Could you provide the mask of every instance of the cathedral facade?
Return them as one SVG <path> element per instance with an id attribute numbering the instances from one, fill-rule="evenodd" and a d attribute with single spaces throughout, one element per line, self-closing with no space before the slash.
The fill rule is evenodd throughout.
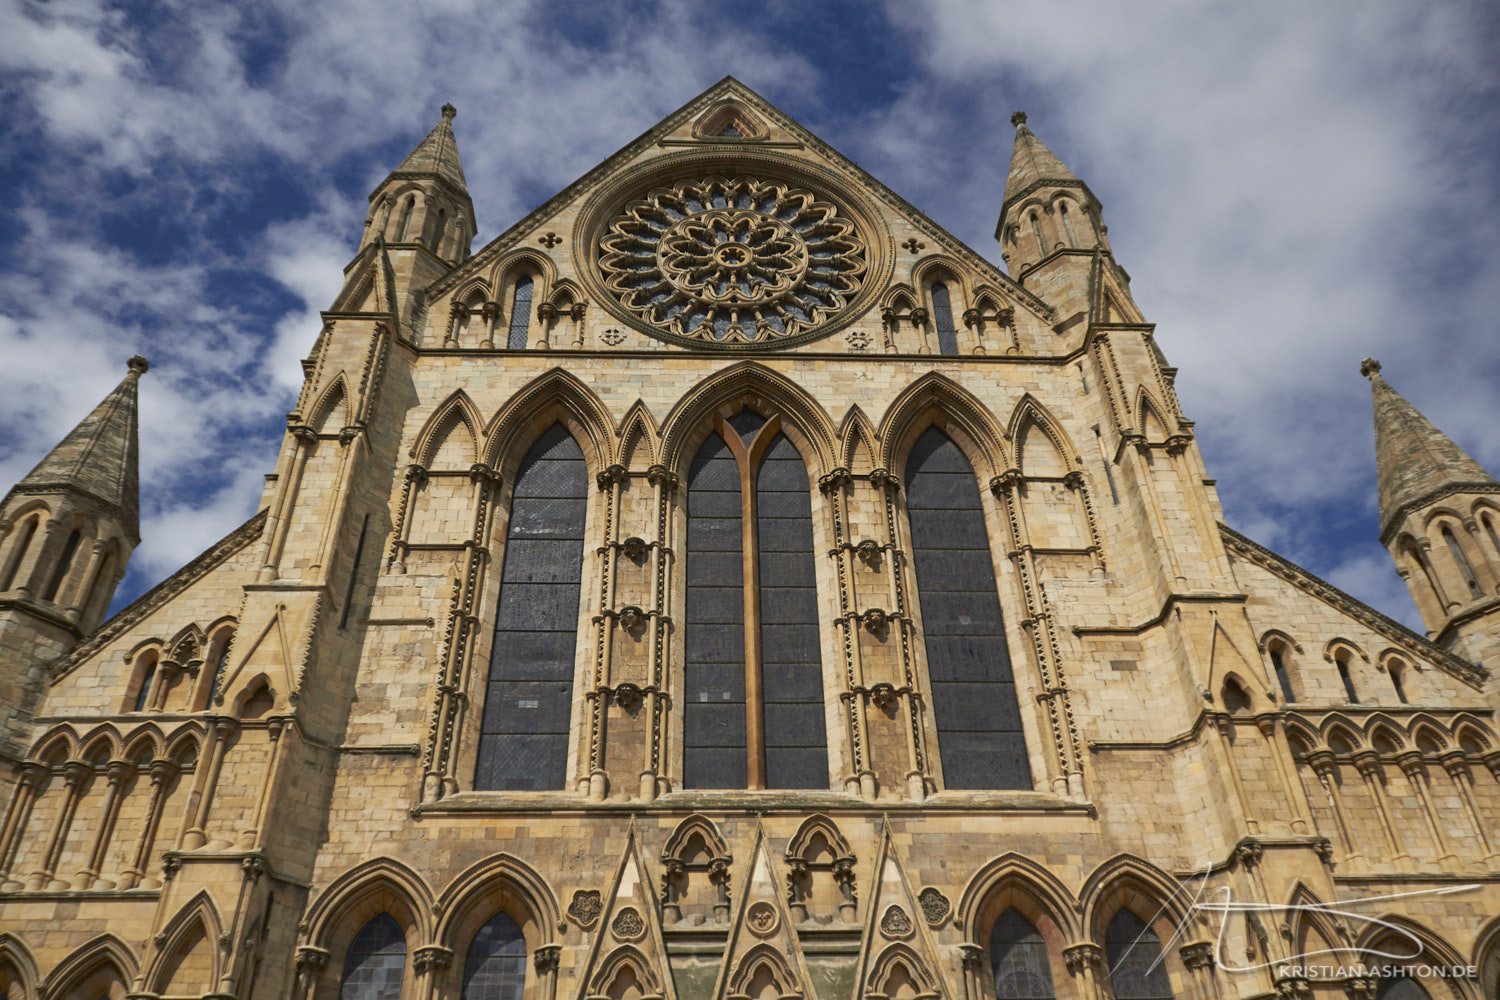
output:
<path id="1" fill-rule="evenodd" d="M 1382 536 L 1428 627 L 1417 635 L 1228 527 L 1163 355 L 1109 246 L 1101 204 L 1019 116 L 996 232 L 1007 275 L 749 89 L 726 78 L 479 249 L 451 109 L 373 195 L 358 251 L 304 363 L 305 382 L 256 516 L 108 621 L 103 614 L 139 537 L 136 406 L 145 360 L 0 504 L 0 997 L 451 1000 L 1493 1000 L 1500 995 L 1500 485 L 1393 390 L 1372 360 Z"/>

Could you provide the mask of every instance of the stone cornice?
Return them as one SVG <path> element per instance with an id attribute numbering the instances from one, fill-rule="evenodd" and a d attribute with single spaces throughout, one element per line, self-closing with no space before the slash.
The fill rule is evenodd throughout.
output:
<path id="1" fill-rule="evenodd" d="M 188 588 L 229 557 L 259 536 L 267 518 L 268 510 L 261 510 L 208 549 L 133 602 L 106 622 L 78 647 L 56 660 L 49 666 L 50 682 L 54 683 L 66 675 L 87 658 Z"/>
<path id="2" fill-rule="evenodd" d="M 1493 482 L 1477 482 L 1461 483 L 1447 485 L 1401 505 L 1391 512 L 1382 525 L 1380 540 L 1382 544 L 1388 546 L 1397 529 L 1411 513 L 1454 494 L 1466 493 L 1487 494 L 1491 495 L 1500 494 L 1500 486 Z"/>
<path id="3" fill-rule="evenodd" d="M 1462 659 L 1335 587 L 1315 575 L 1245 537 L 1220 522 L 1221 534 L 1230 553 L 1245 559 L 1352 617 L 1404 649 L 1410 655 L 1424 660 L 1478 690 L 1489 674 L 1486 669 Z"/>

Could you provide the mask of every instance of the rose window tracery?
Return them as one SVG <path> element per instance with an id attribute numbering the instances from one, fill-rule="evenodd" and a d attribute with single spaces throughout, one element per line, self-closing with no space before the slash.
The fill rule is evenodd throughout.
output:
<path id="1" fill-rule="evenodd" d="M 860 290 L 869 267 L 867 248 L 853 221 L 828 199 L 786 183 L 739 176 L 689 180 L 651 190 L 645 197 L 630 202 L 606 228 L 601 240 L 600 268 L 607 288 L 627 310 L 648 324 L 676 337 L 725 344 L 760 344 L 807 335 L 845 310 Z"/>

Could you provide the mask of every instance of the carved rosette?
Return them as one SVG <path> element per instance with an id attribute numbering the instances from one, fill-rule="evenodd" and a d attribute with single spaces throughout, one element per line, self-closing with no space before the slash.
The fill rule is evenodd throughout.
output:
<path id="1" fill-rule="evenodd" d="M 667 338 L 722 345 L 748 345 L 802 340 L 844 312 L 861 290 L 870 267 L 868 246 L 849 214 L 824 197 L 783 182 L 743 176 L 712 176 L 655 188 L 630 203 L 604 229 L 599 267 L 605 287 L 627 311 Z"/>

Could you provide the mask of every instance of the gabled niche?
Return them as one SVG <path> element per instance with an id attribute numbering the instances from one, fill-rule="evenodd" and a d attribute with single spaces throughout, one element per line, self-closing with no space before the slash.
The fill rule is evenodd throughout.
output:
<path id="1" fill-rule="evenodd" d="M 769 128 L 763 120 L 740 101 L 730 99 L 717 103 L 698 119 L 693 128 L 693 136 L 699 140 L 712 142 L 761 141 L 769 138 Z"/>

